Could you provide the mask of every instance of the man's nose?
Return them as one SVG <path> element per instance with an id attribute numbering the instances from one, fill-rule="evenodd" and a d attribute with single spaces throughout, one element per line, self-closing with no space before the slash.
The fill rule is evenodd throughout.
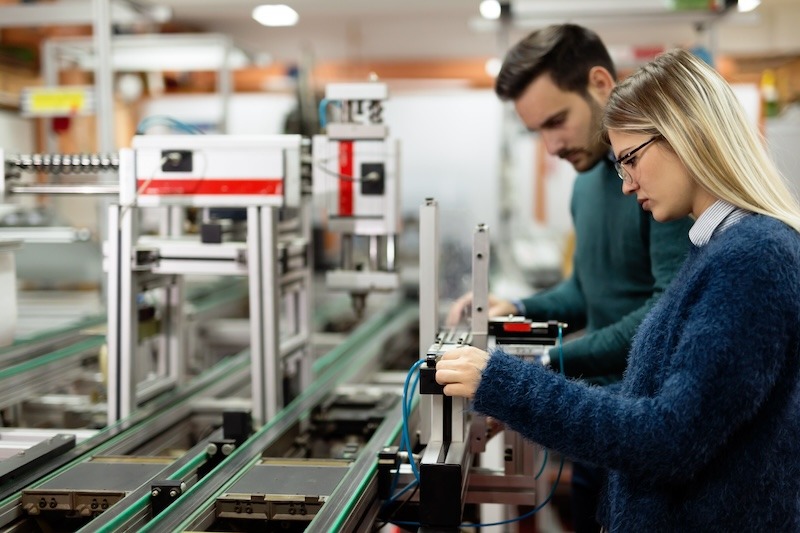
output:
<path id="1" fill-rule="evenodd" d="M 553 133 L 543 131 L 541 133 L 544 144 L 548 154 L 553 155 L 558 155 L 564 147 L 564 143 L 559 136 Z"/>

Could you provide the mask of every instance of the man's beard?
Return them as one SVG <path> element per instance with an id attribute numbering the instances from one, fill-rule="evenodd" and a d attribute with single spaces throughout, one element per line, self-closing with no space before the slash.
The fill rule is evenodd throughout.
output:
<path id="1" fill-rule="evenodd" d="M 590 121 L 590 131 L 588 140 L 589 146 L 581 148 L 570 148 L 560 151 L 557 155 L 561 158 L 569 161 L 578 172 L 583 172 L 590 169 L 595 166 L 598 161 L 604 157 L 608 150 L 608 145 L 603 141 L 601 136 L 602 128 L 602 115 L 603 111 L 601 107 L 592 97 L 587 95 L 585 98 L 590 107 L 591 114 Z M 576 157 L 576 156 L 581 158 L 575 161 L 569 159 Z"/>

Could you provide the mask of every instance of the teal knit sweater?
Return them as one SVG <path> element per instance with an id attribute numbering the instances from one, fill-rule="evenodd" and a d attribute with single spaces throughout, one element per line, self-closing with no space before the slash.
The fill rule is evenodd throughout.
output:
<path id="1" fill-rule="evenodd" d="M 681 271 L 637 331 L 623 382 L 616 388 L 600 388 L 566 378 L 497 350 L 490 359 L 475 395 L 474 410 L 499 419 L 528 438 L 583 462 L 591 462 L 610 470 L 601 521 L 613 532 L 707 531 L 800 532 L 800 234 L 773 218 L 752 214 L 713 238 L 705 247 L 692 249 Z"/>
<path id="2" fill-rule="evenodd" d="M 688 218 L 668 223 L 658 223 L 638 206 L 635 197 L 622 195 L 621 182 L 609 160 L 604 158 L 589 171 L 578 174 L 574 185 L 571 208 L 576 240 L 572 275 L 555 287 L 522 300 L 528 318 L 535 320 L 557 319 L 568 323 L 570 332 L 586 327 L 586 335 L 563 345 L 565 372 L 568 376 L 587 378 L 596 383 L 609 383 L 621 379 L 634 332 L 645 315 L 663 292 L 683 262 L 689 247 L 688 232 L 693 222 Z"/>

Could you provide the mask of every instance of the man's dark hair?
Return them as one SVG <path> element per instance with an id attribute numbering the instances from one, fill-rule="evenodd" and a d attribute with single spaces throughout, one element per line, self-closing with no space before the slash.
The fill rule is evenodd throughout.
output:
<path id="1" fill-rule="evenodd" d="M 550 26 L 532 33 L 512 47 L 506 55 L 501 69 L 496 79 L 495 92 L 501 100 L 517 100 L 529 84 L 545 72 L 550 74 L 556 86 L 562 90 L 576 92 L 585 95 L 587 91 L 589 71 L 596 66 L 605 67 L 616 80 L 616 71 L 607 49 L 597 34 L 586 28 L 571 24 Z"/>

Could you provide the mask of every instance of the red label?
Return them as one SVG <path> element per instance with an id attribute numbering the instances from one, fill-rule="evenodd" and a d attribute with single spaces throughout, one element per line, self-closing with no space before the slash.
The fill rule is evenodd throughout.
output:
<path id="1" fill-rule="evenodd" d="M 516 332 L 525 333 L 531 331 L 531 327 L 529 323 L 519 322 L 521 323 L 507 323 L 503 325 L 503 330 L 506 332 Z"/>
<path id="2" fill-rule="evenodd" d="M 339 216 L 353 216 L 353 141 L 339 141 Z"/>

